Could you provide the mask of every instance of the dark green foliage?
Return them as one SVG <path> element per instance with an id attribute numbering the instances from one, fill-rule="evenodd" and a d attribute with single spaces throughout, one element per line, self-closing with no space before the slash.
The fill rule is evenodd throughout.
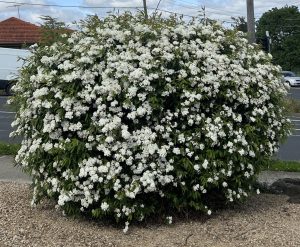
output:
<path id="1" fill-rule="evenodd" d="M 273 56 L 274 62 L 279 65 L 285 70 L 298 70 L 300 67 L 300 13 L 298 7 L 294 6 L 286 6 L 280 9 L 274 8 L 264 13 L 257 23 L 257 36 L 258 40 L 264 40 L 266 36 L 266 31 L 269 31 L 272 42 L 271 49 L 271 53 Z"/>
<path id="2" fill-rule="evenodd" d="M 43 20 L 43 24 L 41 26 L 41 39 L 39 45 L 50 45 L 56 42 L 61 41 L 66 37 L 61 36 L 63 35 L 61 34 L 69 34 L 73 31 L 69 29 L 68 29 L 67 25 L 63 22 L 59 21 L 55 18 L 45 15 L 47 16 L 42 16 L 41 19 Z"/>
<path id="3" fill-rule="evenodd" d="M 0 155 L 16 155 L 20 147 L 20 144 L 11 144 L 0 142 Z"/>
<path id="4" fill-rule="evenodd" d="M 246 21 L 244 16 L 239 16 L 237 17 L 231 17 L 231 18 L 234 22 L 234 24 L 230 25 L 235 29 L 233 30 L 245 32 L 246 34 L 247 30 L 247 21 Z"/>

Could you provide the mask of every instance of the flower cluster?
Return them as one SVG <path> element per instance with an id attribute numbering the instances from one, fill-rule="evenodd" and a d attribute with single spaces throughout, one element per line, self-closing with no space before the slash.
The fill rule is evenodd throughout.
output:
<path id="1" fill-rule="evenodd" d="M 271 64 L 271 58 L 256 47 L 249 45 L 242 35 L 223 28 L 217 24 L 206 25 L 196 21 L 185 23 L 175 18 L 164 20 L 157 17 L 144 21 L 141 16 L 127 13 L 120 16 L 110 16 L 103 20 L 87 20 L 82 28 L 50 46 L 33 48 L 33 54 L 22 69 L 20 78 L 14 88 L 16 95 L 14 100 L 20 104 L 13 126 L 17 128 L 13 134 L 23 136 L 22 146 L 15 160 L 34 177 L 34 204 L 43 196 L 54 198 L 59 206 L 67 213 L 83 212 L 98 217 L 114 216 L 116 220 L 126 221 L 126 231 L 131 220 L 141 220 L 154 213 L 167 214 L 166 210 L 173 209 L 191 208 L 211 214 L 210 199 L 216 193 L 227 201 L 234 201 L 247 197 L 252 190 L 251 186 L 263 161 L 271 156 L 278 149 L 279 141 L 288 134 L 289 123 L 284 113 L 283 100 L 286 93 L 280 79 L 280 68 Z M 172 216 L 167 216 L 168 223 L 172 222 Z"/>

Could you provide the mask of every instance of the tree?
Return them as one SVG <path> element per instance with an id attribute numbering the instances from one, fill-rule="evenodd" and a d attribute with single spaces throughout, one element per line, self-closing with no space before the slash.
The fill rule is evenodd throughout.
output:
<path id="1" fill-rule="evenodd" d="M 244 16 L 239 16 L 237 17 L 231 17 L 231 19 L 235 22 L 232 25 L 232 26 L 235 30 L 245 32 L 246 34 L 247 30 L 247 24 L 246 20 Z"/>
<path id="2" fill-rule="evenodd" d="M 281 65 L 284 70 L 295 70 L 300 69 L 300 13 L 298 7 L 294 6 L 286 6 L 280 9 L 274 8 L 264 13 L 257 23 L 257 37 L 262 40 L 266 38 L 266 31 L 269 31 L 270 37 L 272 41 L 271 53 L 272 53 L 275 64 Z"/>
<path id="3" fill-rule="evenodd" d="M 57 41 L 61 40 L 63 38 L 61 34 L 67 34 L 73 31 L 69 29 L 68 29 L 67 25 L 63 22 L 57 20 L 57 18 L 54 18 L 50 16 L 41 16 L 42 21 L 43 19 L 43 23 L 41 26 L 41 38 L 40 45 L 50 45 Z"/>

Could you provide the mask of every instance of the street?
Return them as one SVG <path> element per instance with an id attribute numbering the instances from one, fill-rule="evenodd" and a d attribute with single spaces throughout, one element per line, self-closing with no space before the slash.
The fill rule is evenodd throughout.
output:
<path id="1" fill-rule="evenodd" d="M 14 120 L 15 114 L 9 107 L 6 103 L 6 102 L 8 98 L 7 96 L 0 96 L 0 140 L 1 142 L 12 143 L 18 143 L 20 142 L 20 138 L 9 138 L 9 134 L 12 130 L 11 125 L 12 121 Z"/>
<path id="2" fill-rule="evenodd" d="M 300 100 L 300 87 L 292 87 L 290 90 L 289 95 L 288 93 L 288 97 L 295 99 Z"/>
<path id="3" fill-rule="evenodd" d="M 282 160 L 300 160 L 300 154 L 299 150 L 300 146 L 300 114 L 296 114 L 296 115 L 291 117 L 291 120 L 295 128 L 292 135 L 290 136 L 284 144 L 282 144 L 276 156 Z M 8 97 L 4 96 L 0 96 L 0 141 L 10 143 L 20 143 L 21 137 L 15 138 L 9 138 L 9 133 L 12 131 L 11 124 L 14 118 L 14 113 L 9 107 L 6 103 Z M 300 88 L 291 88 L 289 96 L 298 100 L 300 100 Z"/>

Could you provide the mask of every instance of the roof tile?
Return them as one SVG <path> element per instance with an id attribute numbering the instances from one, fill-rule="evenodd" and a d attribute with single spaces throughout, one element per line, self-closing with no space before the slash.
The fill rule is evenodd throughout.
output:
<path id="1" fill-rule="evenodd" d="M 14 17 L 10 18 L 0 22 L 0 44 L 31 44 L 35 43 L 39 41 L 41 37 L 40 31 L 40 27 L 36 25 L 24 21 Z"/>

